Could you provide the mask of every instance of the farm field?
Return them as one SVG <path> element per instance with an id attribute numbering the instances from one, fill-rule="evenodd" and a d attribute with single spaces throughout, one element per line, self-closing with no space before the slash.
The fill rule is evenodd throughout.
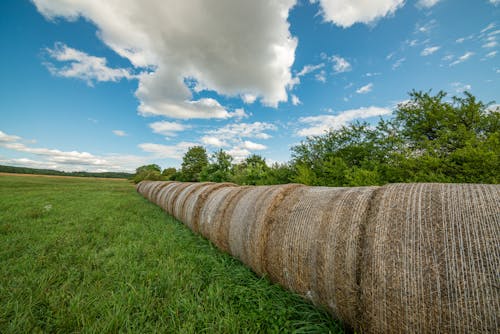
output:
<path id="1" fill-rule="evenodd" d="M 89 179 L 61 177 L 55 178 L 15 175 L 0 175 L 0 305 L 0 333 L 40 332 L 119 332 L 246 333 L 268 332 L 325 333 L 342 333 L 341 325 L 333 320 L 327 313 L 314 307 L 297 296 L 256 276 L 239 262 L 220 252 L 208 241 L 191 233 L 187 228 L 138 194 L 132 184 L 124 180 Z"/>

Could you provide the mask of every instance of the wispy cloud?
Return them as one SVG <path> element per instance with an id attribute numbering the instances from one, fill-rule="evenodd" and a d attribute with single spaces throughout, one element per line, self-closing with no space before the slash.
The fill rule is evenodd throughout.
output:
<path id="1" fill-rule="evenodd" d="M 348 72 L 352 70 L 352 66 L 351 65 L 346 59 L 336 55 L 335 55 L 330 58 L 330 59 L 333 63 L 333 69 L 335 73 L 341 73 Z"/>
<path id="2" fill-rule="evenodd" d="M 449 64 L 451 65 L 448 66 L 455 66 L 466 61 L 472 57 L 472 56 L 476 53 L 468 51 L 470 52 L 467 52 L 463 55 L 461 56 L 456 60 Z"/>
<path id="3" fill-rule="evenodd" d="M 122 137 L 127 136 L 126 132 L 122 130 L 113 130 L 112 132 L 117 136 Z"/>
<path id="4" fill-rule="evenodd" d="M 427 56 L 431 55 L 440 49 L 440 46 L 434 46 L 430 47 L 426 47 L 423 51 L 422 49 L 421 55 L 423 56 Z"/>
<path id="5" fill-rule="evenodd" d="M 406 60 L 406 59 L 407 58 L 403 57 L 401 58 L 400 58 L 396 61 L 394 63 L 393 62 L 392 69 L 395 70 L 401 66 Z"/>
<path id="6" fill-rule="evenodd" d="M 356 93 L 359 94 L 365 94 L 371 92 L 373 88 L 373 83 L 369 83 L 369 84 L 363 86 L 356 90 Z"/>

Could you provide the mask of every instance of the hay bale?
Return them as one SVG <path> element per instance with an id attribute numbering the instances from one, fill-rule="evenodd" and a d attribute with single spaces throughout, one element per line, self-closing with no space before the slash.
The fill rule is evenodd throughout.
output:
<path id="1" fill-rule="evenodd" d="M 221 188 L 228 187 L 235 187 L 236 185 L 232 183 L 204 183 L 204 186 L 198 188 L 193 192 L 190 195 L 186 200 L 181 218 L 180 218 L 189 228 L 195 232 L 199 232 L 200 213 L 207 200 L 211 193 Z"/>
<path id="2" fill-rule="evenodd" d="M 191 195 L 199 189 L 203 190 L 211 183 L 194 183 L 190 184 L 179 192 L 177 197 L 173 206 L 172 215 L 176 218 L 181 221 L 192 230 L 192 226 L 187 223 L 184 218 L 185 217 L 184 210 L 185 207 L 188 203 L 190 199 Z"/>
<path id="3" fill-rule="evenodd" d="M 314 303 L 326 306 L 334 316 L 348 323 L 357 317 L 357 301 L 358 291 L 357 276 L 359 257 L 357 250 L 362 238 L 362 226 L 367 216 L 370 200 L 376 187 L 342 188 L 312 187 L 302 187 L 294 190 L 278 205 L 272 214 L 268 239 L 266 244 L 264 269 L 272 280 L 304 296 Z"/>
<path id="4" fill-rule="evenodd" d="M 167 196 L 171 194 L 171 191 L 177 187 L 180 183 L 175 181 L 167 184 L 166 186 L 159 190 L 157 197 L 157 205 L 158 205 L 165 211 L 167 211 Z"/>
<path id="5" fill-rule="evenodd" d="M 200 211 L 199 226 L 200 233 L 210 240 L 220 249 L 225 252 L 229 252 L 229 225 L 231 216 L 235 206 L 239 199 L 249 187 L 223 187 L 212 192 L 208 197 L 204 205 Z"/>
<path id="6" fill-rule="evenodd" d="M 254 270 L 257 274 L 261 275 L 265 273 L 263 268 L 265 249 L 269 232 L 270 218 L 273 212 L 287 194 L 302 185 L 289 184 L 291 185 L 261 186 L 248 188 L 235 202 L 235 207 L 231 214 L 229 222 L 229 228 L 228 241 L 230 253 Z"/>
<path id="7" fill-rule="evenodd" d="M 237 257 L 257 272 L 321 305 L 326 306 L 333 315 L 359 331 L 371 333 L 421 332 L 498 332 L 500 322 L 500 185 L 440 184 L 399 184 L 380 187 L 335 188 L 288 185 L 283 186 L 239 187 L 229 184 L 209 184 L 140 182 L 136 189 L 146 197 L 153 199 L 169 213 L 173 213 L 195 231 L 199 231 L 221 249 Z"/>
<path id="8" fill-rule="evenodd" d="M 469 333 L 473 332 L 498 333 L 500 323 L 500 187 L 495 185 L 452 184 L 396 184 L 383 187 L 374 200 L 366 229 L 366 239 L 363 251 L 364 259 L 361 269 L 361 313 L 356 326 L 364 332 L 379 333 L 412 332 L 417 333 L 441 332 L 446 333 Z"/>

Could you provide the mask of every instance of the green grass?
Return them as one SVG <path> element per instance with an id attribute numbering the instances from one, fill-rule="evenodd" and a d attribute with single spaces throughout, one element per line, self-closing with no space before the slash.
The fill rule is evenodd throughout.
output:
<path id="1" fill-rule="evenodd" d="M 300 298 L 263 278 L 259 278 L 237 261 L 219 251 L 208 241 L 191 233 L 187 228 L 136 193 L 134 187 L 126 181 L 68 178 L 0 176 L 0 333 L 27 333 L 40 332 L 63 333 L 86 332 L 99 333 L 116 332 L 247 333 L 270 332 L 323 333 L 342 333 L 341 326 L 324 311 L 314 307 Z"/>

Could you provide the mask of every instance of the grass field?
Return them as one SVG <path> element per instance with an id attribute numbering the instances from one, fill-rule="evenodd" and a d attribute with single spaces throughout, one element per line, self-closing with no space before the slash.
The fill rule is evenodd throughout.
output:
<path id="1" fill-rule="evenodd" d="M 315 308 L 297 296 L 255 275 L 237 261 L 219 251 L 208 241 L 191 233 L 187 228 L 136 193 L 133 185 L 123 180 L 32 177 L 0 175 L 0 333 L 22 333 L 45 332 L 58 333 L 87 332 L 102 333 L 115 332 L 248 333 L 270 332 L 323 333 L 342 333 L 341 326 L 325 312 Z"/>

